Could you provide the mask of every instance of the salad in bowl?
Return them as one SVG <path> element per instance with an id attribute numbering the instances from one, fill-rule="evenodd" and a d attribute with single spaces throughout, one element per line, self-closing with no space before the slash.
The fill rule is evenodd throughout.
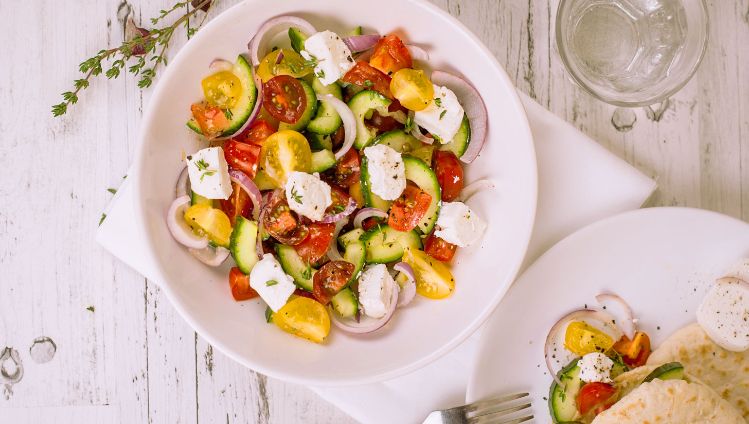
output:
<path id="1" fill-rule="evenodd" d="M 474 193 L 494 187 L 490 180 L 479 180 L 464 187 L 464 169 L 479 155 L 487 132 L 487 112 L 480 94 L 469 82 L 451 73 L 427 70 L 429 54 L 398 35 L 363 34 L 361 26 L 347 34 L 321 31 L 297 16 L 279 16 L 264 23 L 248 44 L 248 50 L 231 61 L 216 58 L 200 83 L 204 96 L 192 103 L 186 126 L 201 138 L 201 149 L 183 154 L 185 162 L 166 221 L 172 236 L 202 263 L 213 268 L 233 260 L 227 279 L 236 302 L 259 298 L 267 305 L 265 319 L 288 333 L 316 343 L 325 342 L 332 326 L 351 334 L 371 333 L 384 327 L 400 307 L 406 307 L 417 295 L 431 299 L 445 299 L 461 287 L 449 267 L 456 250 L 479 242 L 488 224 L 464 202 Z"/>

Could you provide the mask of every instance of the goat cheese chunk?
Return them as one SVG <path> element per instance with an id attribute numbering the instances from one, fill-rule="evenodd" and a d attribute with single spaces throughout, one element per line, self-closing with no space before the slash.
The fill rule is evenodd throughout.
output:
<path id="1" fill-rule="evenodd" d="M 612 383 L 611 372 L 614 362 L 604 354 L 598 352 L 594 352 L 584 355 L 578 362 L 578 366 L 580 370 L 579 378 L 586 383 L 595 382 Z"/>
<path id="2" fill-rule="evenodd" d="M 304 43 L 304 49 L 299 53 L 307 60 L 312 60 L 316 62 L 314 72 L 322 84 L 326 86 L 333 84 L 349 71 L 355 64 L 350 50 L 340 37 L 336 33 L 326 30 L 315 34 L 309 37 Z"/>
<path id="3" fill-rule="evenodd" d="M 266 253 L 260 261 L 255 264 L 250 273 L 250 285 L 260 296 L 273 311 L 276 312 L 285 305 L 296 287 L 292 278 L 284 272 L 280 264 L 272 254 Z"/>
<path id="4" fill-rule="evenodd" d="M 390 147 L 383 145 L 377 145 L 363 149 L 367 160 L 367 168 L 369 176 L 370 189 L 375 194 L 384 200 L 396 200 L 406 188 L 405 166 L 400 153 Z"/>
<path id="5" fill-rule="evenodd" d="M 318 175 L 314 175 L 302 172 L 294 171 L 289 176 L 285 185 L 285 191 L 287 200 L 290 208 L 294 211 L 314 221 L 319 221 L 323 218 L 325 211 L 332 203 L 331 189 L 329 185 L 320 179 Z"/>
<path id="6" fill-rule="evenodd" d="M 749 349 L 749 282 L 733 277 L 725 277 L 716 281 L 703 300 L 697 312 L 697 321 L 713 342 L 727 350 L 735 352 L 742 352 Z"/>
<path id="7" fill-rule="evenodd" d="M 390 305 L 392 292 L 395 288 L 395 282 L 389 272 L 386 265 L 381 264 L 367 266 L 359 278 L 358 286 L 359 298 L 359 302 L 363 309 L 366 316 L 373 318 L 381 318 L 385 316 Z"/>
<path id="8" fill-rule="evenodd" d="M 461 202 L 450 202 L 444 203 L 440 209 L 436 225 L 435 235 L 452 244 L 462 247 L 466 247 L 478 241 L 482 236 L 486 229 L 486 223 L 474 212 L 466 205 Z"/>
<path id="9" fill-rule="evenodd" d="M 222 147 L 213 147 L 203 149 L 191 155 L 186 157 L 186 162 L 192 191 L 200 195 L 209 199 L 228 199 L 232 192 L 232 186 L 230 177 L 228 173 L 228 165 L 225 159 L 224 153 Z"/>
<path id="10" fill-rule="evenodd" d="M 414 122 L 434 136 L 440 143 L 445 144 L 450 142 L 456 135 L 461 125 L 464 115 L 464 110 L 453 91 L 445 87 L 434 85 L 434 98 L 424 110 L 415 112 L 414 117 Z"/>

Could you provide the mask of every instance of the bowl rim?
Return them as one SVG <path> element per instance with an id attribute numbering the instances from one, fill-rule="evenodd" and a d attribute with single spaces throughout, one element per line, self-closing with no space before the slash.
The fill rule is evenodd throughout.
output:
<path id="1" fill-rule="evenodd" d="M 167 298 L 183 319 L 210 344 L 235 361 L 246 367 L 271 377 L 298 384 L 320 387 L 337 387 L 375 383 L 395 378 L 415 371 L 435 361 L 451 351 L 471 336 L 484 323 L 499 304 L 517 277 L 528 249 L 535 224 L 538 194 L 538 168 L 534 142 L 525 109 L 510 77 L 486 45 L 462 23 L 448 13 L 426 0 L 405 0 L 415 6 L 449 21 L 479 49 L 489 62 L 491 71 L 507 86 L 512 90 L 506 101 L 511 102 L 518 112 L 519 124 L 518 128 L 526 139 L 529 167 L 527 184 L 530 191 L 526 208 L 530 213 L 518 227 L 526 240 L 517 248 L 513 266 L 508 269 L 506 283 L 502 289 L 495 292 L 494 296 L 463 330 L 455 334 L 451 340 L 420 359 L 374 374 L 321 379 L 285 373 L 282 368 L 267 366 L 240 354 L 215 338 L 209 329 L 193 318 L 176 296 L 165 275 L 164 269 L 160 261 L 154 259 L 154 281 L 165 294 Z M 155 235 L 148 231 L 148 214 L 145 199 L 142 194 L 147 183 L 143 177 L 146 149 L 147 130 L 155 123 L 156 115 L 153 105 L 164 95 L 164 84 L 160 84 L 160 80 L 170 78 L 177 68 L 176 64 L 191 48 L 189 40 L 171 60 L 173 66 L 167 68 L 157 83 L 143 115 L 133 167 L 134 183 L 135 218 L 138 226 L 144 229 L 145 249 L 147 254 L 157 259 L 155 244 Z M 243 0 L 211 19 L 193 38 L 209 33 L 206 29 L 218 26 L 241 7 L 253 2 L 257 3 L 265 0 Z"/>

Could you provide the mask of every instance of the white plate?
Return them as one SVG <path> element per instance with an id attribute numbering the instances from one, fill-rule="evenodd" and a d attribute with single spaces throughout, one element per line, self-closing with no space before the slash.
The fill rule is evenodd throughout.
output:
<path id="1" fill-rule="evenodd" d="M 148 246 L 158 265 L 158 277 L 171 301 L 188 322 L 209 342 L 244 365 L 274 377 L 313 385 L 340 385 L 372 382 L 391 378 L 413 370 L 435 360 L 465 339 L 487 318 L 514 279 L 526 250 L 534 220 L 537 188 L 536 163 L 529 127 L 515 89 L 491 53 L 459 22 L 425 1 L 384 0 L 376 2 L 361 0 L 334 0 L 313 2 L 305 0 L 263 1 L 244 1 L 213 20 L 194 37 L 169 64 L 152 97 L 144 120 L 141 146 L 137 158 L 135 193 L 137 215 L 146 229 Z M 181 153 L 197 151 L 202 146 L 184 125 L 189 115 L 189 105 L 201 98 L 199 80 L 207 74 L 207 64 L 216 57 L 235 58 L 262 22 L 271 17 L 285 14 L 301 15 L 321 29 L 331 29 L 342 33 L 358 25 L 383 33 L 397 31 L 409 41 L 423 46 L 431 53 L 431 63 L 436 69 L 459 70 L 481 90 L 490 114 L 489 139 L 481 157 L 466 169 L 468 181 L 489 176 L 497 182 L 497 192 L 478 195 L 472 205 L 490 224 L 482 245 L 459 252 L 454 266 L 458 287 L 452 299 L 440 301 L 417 300 L 412 306 L 399 312 L 388 327 L 368 337 L 353 337 L 333 328 L 327 344 L 316 345 L 289 335 L 264 322 L 264 306 L 260 300 L 237 303 L 231 297 L 227 280 L 228 265 L 216 270 L 201 265 L 171 239 L 164 222 L 165 213 L 174 195 L 174 181 L 182 168 Z"/>
<path id="2" fill-rule="evenodd" d="M 546 253 L 519 278 L 482 330 L 479 352 L 467 393 L 467 400 L 472 401 L 492 395 L 517 391 L 531 392 L 534 414 L 539 422 L 550 422 L 547 398 L 552 377 L 546 372 L 543 349 L 546 335 L 553 324 L 566 313 L 595 303 L 594 296 L 605 291 L 620 294 L 632 307 L 642 329 L 650 335 L 655 347 L 676 330 L 695 320 L 695 312 L 707 288 L 719 277 L 731 270 L 738 260 L 749 256 L 749 224 L 717 213 L 688 208 L 650 208 L 626 213 L 592 224 L 561 241 Z"/>

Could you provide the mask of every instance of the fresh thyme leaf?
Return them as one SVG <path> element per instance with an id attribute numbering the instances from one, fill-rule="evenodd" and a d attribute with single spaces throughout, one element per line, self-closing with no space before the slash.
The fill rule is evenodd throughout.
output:
<path id="1" fill-rule="evenodd" d="M 404 132 L 408 133 L 412 132 L 414 128 L 414 123 L 413 118 L 410 114 L 406 119 L 404 128 Z"/>
<path id="2" fill-rule="evenodd" d="M 442 99 L 440 98 L 436 98 L 435 97 L 434 102 L 437 107 L 441 107 L 442 105 Z"/>
<path id="3" fill-rule="evenodd" d="M 273 311 L 270 307 L 266 307 L 265 314 L 266 321 L 267 323 L 271 323 L 273 318 Z"/>
<path id="4" fill-rule="evenodd" d="M 209 165 L 204 159 L 199 159 L 199 160 L 195 162 L 195 164 L 199 171 L 203 171 L 208 169 Z"/>
<path id="5" fill-rule="evenodd" d="M 296 203 L 301 204 L 303 199 L 303 196 L 299 195 L 297 191 L 295 186 L 292 186 L 291 193 L 293 199 Z"/>
<path id="6" fill-rule="evenodd" d="M 334 205 L 332 211 L 337 214 L 342 212 L 345 210 L 345 206 L 340 204 Z"/>
<path id="7" fill-rule="evenodd" d="M 233 119 L 233 112 L 229 109 L 224 109 L 223 112 L 228 121 Z"/>
<path id="8" fill-rule="evenodd" d="M 307 263 L 306 268 L 302 273 L 302 277 L 305 279 L 310 279 L 312 276 L 312 269 L 309 263 L 308 265 Z"/>
<path id="9" fill-rule="evenodd" d="M 102 213 L 100 220 L 98 224 L 99 226 L 103 223 L 107 216 L 105 213 Z"/>
<path id="10" fill-rule="evenodd" d="M 106 190 L 112 194 L 115 194 L 117 191 L 118 190 L 113 188 L 109 188 Z"/>
<path id="11" fill-rule="evenodd" d="M 266 282 L 266 286 L 269 287 L 274 286 L 278 284 L 278 281 L 274 280 L 270 280 Z"/>
<path id="12" fill-rule="evenodd" d="M 317 78 L 321 79 L 325 78 L 325 74 L 324 70 L 320 69 L 320 71 L 316 73 Z"/>
<path id="13" fill-rule="evenodd" d="M 95 308 L 92 304 L 85 309 L 93 313 L 94 311 L 95 313 Z"/>
<path id="14" fill-rule="evenodd" d="M 364 81 L 364 86 L 368 88 L 369 88 L 373 87 L 374 83 L 370 80 L 368 79 Z"/>
<path id="15" fill-rule="evenodd" d="M 439 120 L 442 120 L 445 115 L 447 111 L 448 110 L 444 110 L 440 113 Z"/>
<path id="16" fill-rule="evenodd" d="M 208 170 L 204 172 L 203 172 L 200 177 L 200 181 L 202 182 L 205 176 L 209 177 L 215 175 L 217 171 L 213 170 Z"/>

